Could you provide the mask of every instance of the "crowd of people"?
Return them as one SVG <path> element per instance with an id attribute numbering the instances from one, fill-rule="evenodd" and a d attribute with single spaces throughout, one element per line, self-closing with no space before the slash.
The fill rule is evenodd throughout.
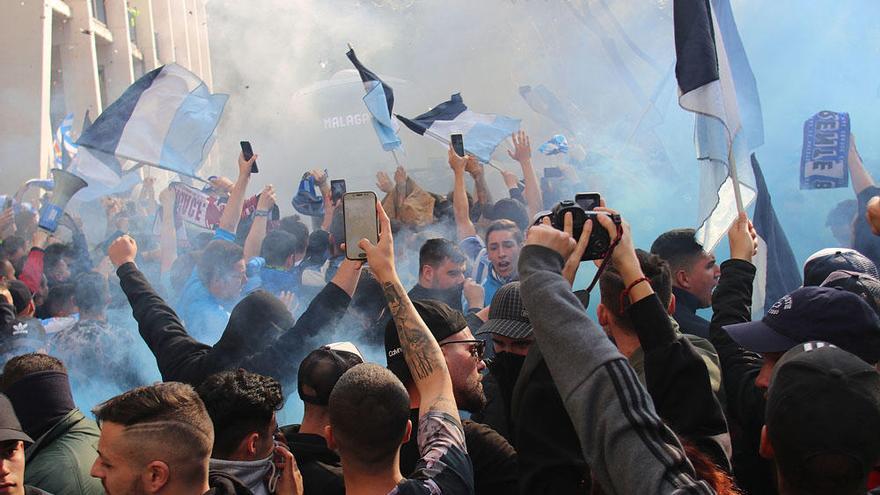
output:
<path id="1" fill-rule="evenodd" d="M 292 203 L 300 215 L 279 216 L 273 186 L 262 188 L 252 209 L 245 208 L 255 158 L 239 157 L 236 180 L 215 176 L 206 192 L 225 205 L 216 229 L 203 231 L 180 221 L 173 186 L 156 193 L 156 181 L 147 178 L 136 197 L 126 193 L 102 198 L 104 238 L 87 240 L 79 205 L 70 206 L 55 234 L 37 227 L 39 205 L 9 200 L 0 218 L 0 493 L 11 494 L 418 494 L 880 494 L 880 274 L 880 194 L 851 143 L 849 165 L 857 203 L 837 206 L 827 222 L 843 245 L 818 251 L 803 263 L 803 282 L 753 321 L 752 302 L 758 236 L 744 211 L 728 231 L 730 259 L 719 263 L 686 228 L 660 233 L 647 251 L 635 247 L 625 205 L 598 205 L 581 230 L 571 212 L 555 227 L 543 211 L 589 186 L 582 173 L 564 164 L 562 177 L 538 179 L 527 134 L 518 132 L 509 155 L 521 165 L 521 174 L 502 173 L 510 196 L 493 201 L 482 166 L 474 158 L 447 151 L 454 179 L 449 193 L 428 191 L 399 167 L 392 176 L 377 174 L 379 240 L 345 239 L 343 198 L 332 191 L 325 171 L 313 170 L 304 176 L 319 192 L 300 191 Z M 577 275 L 595 232 L 605 231 L 611 241 L 598 260 L 595 284 L 580 286 Z M 280 425 L 278 413 L 289 399 L 305 404 L 299 424 Z M 366 260 L 346 259 L 347 242 L 366 252 Z M 384 349 L 384 362 L 369 362 L 364 347 Z M 102 400 L 92 411 L 80 410 L 85 393 Z"/>

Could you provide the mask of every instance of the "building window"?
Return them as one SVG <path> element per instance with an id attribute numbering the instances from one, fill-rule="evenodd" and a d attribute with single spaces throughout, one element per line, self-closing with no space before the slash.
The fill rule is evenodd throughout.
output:
<path id="1" fill-rule="evenodd" d="M 105 109 L 108 103 L 107 100 L 106 84 L 105 69 L 104 65 L 98 65 L 98 73 L 99 93 L 101 101 L 101 107 Z"/>
<path id="2" fill-rule="evenodd" d="M 133 56 L 132 59 L 132 64 L 135 81 L 139 79 L 145 74 L 145 65 L 144 61 Z"/>
<path id="3" fill-rule="evenodd" d="M 137 44 L 137 18 L 139 15 L 139 9 L 132 7 L 128 7 L 127 11 L 128 17 L 129 35 L 131 43 Z"/>
<path id="4" fill-rule="evenodd" d="M 105 4 L 105 0 L 91 0 L 92 6 L 93 17 L 98 20 L 102 22 L 106 25 L 107 24 L 107 20 Z"/>

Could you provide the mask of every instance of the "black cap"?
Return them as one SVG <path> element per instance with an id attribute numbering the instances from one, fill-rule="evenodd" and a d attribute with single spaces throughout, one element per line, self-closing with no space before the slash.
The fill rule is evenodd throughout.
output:
<path id="1" fill-rule="evenodd" d="M 491 333 L 504 336 L 513 339 L 521 339 L 529 337 L 532 333 L 533 329 L 528 313 L 522 302 L 520 291 L 520 281 L 515 281 L 504 285 L 496 291 L 491 302 L 488 318 L 485 324 L 480 327 L 477 334 Z"/>
<path id="2" fill-rule="evenodd" d="M 842 289 L 860 296 L 871 306 L 874 311 L 880 314 L 880 280 L 867 274 L 844 270 L 837 270 L 829 275 L 821 285 L 823 287 L 833 287 Z"/>
<path id="3" fill-rule="evenodd" d="M 0 393 L 0 442 L 15 440 L 20 440 L 29 443 L 33 443 L 33 440 L 24 432 L 16 415 L 13 407 L 6 395 Z"/>
<path id="4" fill-rule="evenodd" d="M 351 342 L 343 342 L 323 346 L 314 350 L 305 357 L 301 363 L 298 372 L 298 394 L 303 402 L 323 406 L 328 405 L 330 395 L 337 381 L 349 369 L 364 362 L 359 350 Z"/>
<path id="5" fill-rule="evenodd" d="M 25 283 L 19 280 L 9 280 L 7 284 L 8 289 L 12 296 L 13 301 L 13 305 L 15 308 L 16 314 L 19 314 L 25 310 L 32 300 L 33 296 L 32 293 Z"/>
<path id="6" fill-rule="evenodd" d="M 739 345 L 754 352 L 784 352 L 801 343 L 817 340 L 828 342 L 856 355 L 870 364 L 880 361 L 880 320 L 872 308 L 860 297 L 850 292 L 830 287 L 802 287 L 783 297 L 772 306 L 762 320 L 725 326 L 724 328 Z"/>
<path id="7" fill-rule="evenodd" d="M 849 248 L 827 248 L 818 251 L 810 256 L 804 264 L 804 286 L 818 286 L 833 272 L 839 270 L 847 270 L 867 274 L 880 279 L 876 265 L 869 259 L 857 251 Z"/>
<path id="8" fill-rule="evenodd" d="M 771 444 L 781 467 L 790 466 L 799 470 L 809 465 L 810 460 L 823 454 L 845 455 L 858 463 L 865 474 L 873 467 L 880 455 L 880 374 L 869 364 L 842 349 L 823 342 L 808 342 L 792 348 L 778 362 L 773 373 L 768 392 L 765 419 Z"/>
<path id="9" fill-rule="evenodd" d="M 437 300 L 425 299 L 412 302 L 416 310 L 434 337 L 437 342 L 463 330 L 467 327 L 467 323 L 462 313 L 455 310 L 446 304 Z M 404 358 L 396 326 L 393 319 L 388 322 L 385 331 L 385 347 L 387 367 L 404 383 L 413 381 Z"/>

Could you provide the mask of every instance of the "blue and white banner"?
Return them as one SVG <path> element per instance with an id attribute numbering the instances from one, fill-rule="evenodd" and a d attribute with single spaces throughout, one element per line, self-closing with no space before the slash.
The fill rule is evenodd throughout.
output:
<path id="1" fill-rule="evenodd" d="M 363 100 L 372 117 L 372 124 L 382 146 L 386 152 L 401 148 L 401 141 L 397 134 L 399 129 L 399 124 L 392 118 L 394 99 L 393 90 L 375 74 L 364 66 L 358 59 L 351 48 L 346 55 L 358 71 L 365 88 L 366 93 Z"/>
<path id="2" fill-rule="evenodd" d="M 223 111 L 228 95 L 212 94 L 199 78 L 179 65 L 170 64 L 158 68 L 146 74 L 134 83 L 87 128 L 77 142 L 79 146 L 128 160 L 172 171 L 186 176 L 195 177 L 213 142 L 213 136 Z"/>
<path id="3" fill-rule="evenodd" d="M 828 111 L 821 111 L 807 120 L 804 125 L 804 133 L 801 163 L 800 189 L 817 189 L 840 188 L 848 187 L 849 180 L 847 163 L 850 135 L 850 121 L 848 113 L 839 113 Z"/>
<path id="4" fill-rule="evenodd" d="M 569 147 L 565 136 L 558 134 L 552 137 L 546 142 L 541 145 L 537 150 L 542 154 L 550 156 L 558 154 L 568 154 Z"/>
<path id="5" fill-rule="evenodd" d="M 53 142 L 54 152 L 54 164 L 55 168 L 66 169 L 77 152 L 77 146 L 72 137 L 71 133 L 74 114 L 69 112 L 62 121 L 56 130 Z"/>
<path id="6" fill-rule="evenodd" d="M 484 163 L 488 163 L 497 146 L 520 127 L 520 120 L 500 115 L 479 113 L 469 110 L 464 103 L 460 94 L 456 93 L 450 99 L 436 106 L 428 112 L 411 119 L 396 115 L 397 118 L 413 131 L 421 135 L 428 136 L 448 146 L 449 142 L 449 135 L 462 133 L 465 151 L 474 156 Z"/>

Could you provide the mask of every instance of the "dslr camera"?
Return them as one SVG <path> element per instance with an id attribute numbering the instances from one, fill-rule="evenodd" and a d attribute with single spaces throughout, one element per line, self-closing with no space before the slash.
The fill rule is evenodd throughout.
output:
<path id="1" fill-rule="evenodd" d="M 605 258 L 609 251 L 612 241 L 607 230 L 597 221 L 600 215 L 609 216 L 617 226 L 621 224 L 620 216 L 604 212 L 593 211 L 592 208 L 599 205 L 598 194 L 577 194 L 575 200 L 563 200 L 558 203 L 550 210 L 541 212 L 536 215 L 534 225 L 540 224 L 545 216 L 549 218 L 552 226 L 559 231 L 564 230 L 564 218 L 566 213 L 572 213 L 572 234 L 575 240 L 579 240 L 583 230 L 584 223 L 589 219 L 593 221 L 593 225 L 588 245 L 582 256 L 582 261 L 601 259 Z"/>

